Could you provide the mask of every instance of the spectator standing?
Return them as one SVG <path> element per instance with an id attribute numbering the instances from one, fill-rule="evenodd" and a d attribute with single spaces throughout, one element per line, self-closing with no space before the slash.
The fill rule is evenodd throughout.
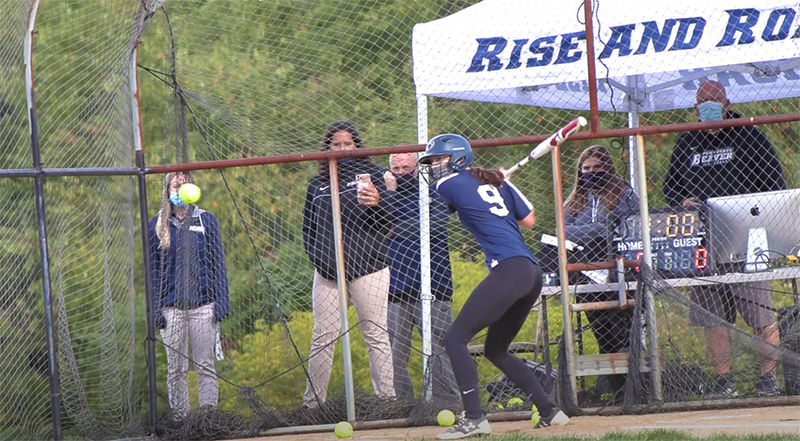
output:
<path id="1" fill-rule="evenodd" d="M 338 161 L 338 176 L 341 210 L 342 238 L 348 299 L 355 307 L 369 355 L 372 386 L 377 396 L 388 398 L 394 397 L 392 358 L 387 325 L 388 297 L 390 277 L 387 253 L 386 238 L 391 228 L 387 202 L 380 196 L 386 191 L 383 176 L 385 169 L 374 164 L 367 158 L 346 158 Z M 312 290 L 314 324 L 308 368 L 308 376 L 303 402 L 307 408 L 316 408 L 325 403 L 332 365 L 335 340 L 340 334 L 340 317 L 332 213 L 331 186 L 328 161 L 320 161 L 318 174 L 310 180 L 305 200 L 302 228 L 304 249 L 315 269 Z M 353 150 L 363 148 L 361 137 L 350 121 L 338 121 L 329 125 L 322 136 L 322 151 Z M 358 189 L 356 175 L 368 174 L 372 183 Z"/>
<path id="2" fill-rule="evenodd" d="M 218 223 L 214 215 L 194 205 L 187 204 L 178 197 L 178 187 L 193 180 L 190 174 L 184 172 L 166 173 L 162 193 L 161 207 L 158 214 L 148 224 L 153 303 L 156 324 L 160 331 L 167 355 L 167 383 L 170 408 L 176 418 L 181 420 L 189 412 L 189 395 L 187 383 L 189 364 L 189 345 L 191 344 L 191 356 L 198 378 L 198 396 L 200 406 L 215 408 L 218 401 L 218 383 L 214 363 L 215 345 L 219 337 L 219 322 L 229 314 L 229 295 L 224 253 Z"/>
<path id="3" fill-rule="evenodd" d="M 680 135 L 676 142 L 663 188 L 666 201 L 673 206 L 694 207 L 703 205 L 708 197 L 725 196 L 786 189 L 781 165 L 773 147 L 762 131 L 752 125 L 719 129 L 691 131 Z M 778 331 L 768 281 L 737 284 L 694 287 L 691 291 L 692 300 L 706 310 L 733 324 L 738 311 L 756 335 L 772 345 L 779 345 Z M 690 325 L 704 326 L 707 353 L 718 379 L 704 394 L 710 398 L 726 398 L 738 396 L 738 392 L 731 376 L 731 354 L 730 331 L 728 327 L 709 325 L 696 312 L 690 315 Z M 729 109 L 730 104 L 724 87 L 721 83 L 709 80 L 702 83 L 697 90 L 695 108 L 701 122 L 716 121 L 741 116 Z M 770 396 L 778 394 L 778 385 L 775 375 L 777 363 L 777 351 L 760 350 L 760 376 L 756 382 L 757 395 Z"/>
<path id="4" fill-rule="evenodd" d="M 415 153 L 402 153 L 390 155 L 390 171 L 383 175 L 391 196 L 389 208 L 393 222 L 393 229 L 388 241 L 391 278 L 389 296 L 388 324 L 393 357 L 395 391 L 399 399 L 414 400 L 414 392 L 408 366 L 411 349 L 412 333 L 415 327 L 421 332 L 422 305 L 421 301 L 419 191 L 417 158 Z M 458 390 L 454 378 L 451 365 L 444 348 L 444 337 L 452 322 L 451 302 L 453 293 L 451 264 L 449 257 L 447 222 L 450 214 L 446 204 L 432 189 L 430 193 L 430 256 L 432 301 L 430 314 L 432 351 L 428 365 L 430 373 L 433 401 L 439 403 L 458 402 Z"/>

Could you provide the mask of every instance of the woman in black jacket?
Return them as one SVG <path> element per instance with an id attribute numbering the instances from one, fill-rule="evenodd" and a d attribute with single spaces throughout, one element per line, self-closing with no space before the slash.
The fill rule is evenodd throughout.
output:
<path id="1" fill-rule="evenodd" d="M 342 234 L 348 297 L 355 307 L 369 355 L 372 385 L 377 396 L 394 397 L 392 358 L 387 326 L 388 295 L 390 279 L 386 243 L 386 237 L 391 228 L 385 195 L 384 168 L 375 165 L 367 158 L 346 158 L 338 161 L 338 178 L 340 197 Z M 333 341 L 339 336 L 340 322 L 329 171 L 328 161 L 320 161 L 318 174 L 309 183 L 304 206 L 302 231 L 305 251 L 315 268 L 312 292 L 314 322 L 308 370 L 309 374 L 303 400 L 305 407 L 316 408 L 325 402 L 334 351 Z M 323 136 L 322 150 L 352 150 L 363 147 L 359 134 L 350 121 L 337 121 L 328 126 Z M 370 184 L 362 177 L 363 186 L 359 186 L 355 175 L 369 175 Z"/>
<path id="2" fill-rule="evenodd" d="M 628 182 L 618 175 L 611 156 L 607 149 L 599 144 L 585 149 L 579 158 L 573 190 L 564 204 L 565 238 L 584 247 L 581 259 L 588 262 L 603 261 L 610 259 L 608 241 L 611 231 L 622 217 L 638 211 L 638 199 Z M 586 315 L 598 344 L 599 353 L 615 353 L 627 351 L 629 346 L 629 336 L 632 320 L 632 313 L 630 309 L 611 309 L 613 310 L 587 311 Z M 600 394 L 607 393 L 615 394 L 623 388 L 625 381 L 624 375 L 599 376 L 597 390 Z M 577 293 L 577 301 L 581 303 L 617 300 L 619 294 L 615 291 Z M 588 282 L 589 277 L 582 274 L 582 282 Z"/>

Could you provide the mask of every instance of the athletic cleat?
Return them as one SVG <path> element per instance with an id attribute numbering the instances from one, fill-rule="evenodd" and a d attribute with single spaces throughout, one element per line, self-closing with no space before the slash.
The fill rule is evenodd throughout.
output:
<path id="1" fill-rule="evenodd" d="M 780 392 L 777 380 L 774 375 L 769 374 L 767 375 L 762 375 L 756 383 L 756 392 L 759 397 L 767 397 L 776 396 L 780 394 Z"/>
<path id="2" fill-rule="evenodd" d="M 561 426 L 565 425 L 569 422 L 569 418 L 560 408 L 554 407 L 550 415 L 546 417 L 542 416 L 539 421 L 534 427 L 534 429 L 543 428 L 553 426 Z"/>
<path id="3" fill-rule="evenodd" d="M 738 392 L 733 382 L 728 377 L 723 375 L 706 390 L 703 391 L 703 397 L 706 399 L 729 399 L 738 397 Z"/>
<path id="4" fill-rule="evenodd" d="M 471 419 L 466 417 L 465 412 L 461 412 L 458 416 L 456 423 L 445 431 L 437 435 L 437 439 L 459 439 L 474 436 L 478 436 L 492 433 L 491 432 L 491 428 L 485 415 L 477 419 Z"/>

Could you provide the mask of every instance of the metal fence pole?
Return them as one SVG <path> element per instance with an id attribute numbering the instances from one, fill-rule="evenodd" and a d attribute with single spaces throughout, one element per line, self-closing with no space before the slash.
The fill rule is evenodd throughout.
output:
<path id="1" fill-rule="evenodd" d="M 334 235 L 334 241 L 337 271 L 337 282 L 339 294 L 340 315 L 342 339 L 342 350 L 344 374 L 346 407 L 348 421 L 355 421 L 354 384 L 352 369 L 352 359 L 349 334 L 347 290 L 343 245 L 343 238 L 341 222 L 341 210 L 337 163 L 336 159 L 329 159 L 329 169 Z"/>
<path id="2" fill-rule="evenodd" d="M 566 370 L 569 374 L 570 393 L 573 400 L 577 403 L 576 365 L 575 361 L 573 328 L 571 314 L 568 273 L 566 269 L 567 263 L 563 206 L 563 199 L 562 176 L 560 158 L 560 147 L 557 145 L 552 148 L 551 158 L 553 173 L 554 195 L 554 205 L 556 229 L 556 234 L 558 242 L 558 253 L 559 277 L 561 292 L 561 302 L 563 318 L 563 336 L 565 348 Z"/>
<path id="3" fill-rule="evenodd" d="M 48 354 L 48 371 L 54 441 L 59 441 L 63 438 L 62 433 L 60 402 L 59 372 L 54 328 L 52 294 L 50 276 L 45 207 L 43 184 L 43 176 L 41 172 L 41 156 L 37 115 L 36 111 L 33 78 L 32 55 L 32 39 L 40 1 L 34 0 L 29 13 L 27 30 L 24 43 L 25 75 L 30 137 L 33 167 L 36 172 L 34 176 L 34 186 L 40 254 L 40 262 L 42 273 L 45 331 Z"/>
<path id="4" fill-rule="evenodd" d="M 639 194 L 643 253 L 642 260 L 648 267 L 652 269 L 652 252 L 650 238 L 648 199 L 646 189 L 646 178 L 644 144 L 643 135 L 636 135 L 636 156 L 637 190 Z M 650 361 L 651 376 L 653 388 L 654 399 L 659 402 L 663 402 L 661 370 L 658 347 L 658 341 L 654 303 L 653 292 L 645 287 L 644 295 L 646 304 L 645 311 L 648 339 L 648 354 Z"/>
<path id="5" fill-rule="evenodd" d="M 143 266 L 145 286 L 146 322 L 146 357 L 148 384 L 148 428 L 151 434 L 155 433 L 156 417 L 156 376 L 154 308 L 152 293 L 152 283 L 150 269 L 150 249 L 148 233 L 148 214 L 145 176 L 146 172 L 142 140 L 137 67 L 138 49 L 138 44 L 131 54 L 129 64 L 129 73 L 132 126 L 136 165 L 140 169 L 137 176 L 139 207 L 139 211 L 143 258 Z"/>

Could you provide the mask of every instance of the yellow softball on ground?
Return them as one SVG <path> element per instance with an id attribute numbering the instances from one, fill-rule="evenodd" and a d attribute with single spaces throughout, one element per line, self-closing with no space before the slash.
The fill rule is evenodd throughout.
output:
<path id="1" fill-rule="evenodd" d="M 508 400 L 506 406 L 510 408 L 523 405 L 523 403 L 524 403 L 522 399 L 518 397 L 513 397 Z"/>
<path id="2" fill-rule="evenodd" d="M 184 183 L 178 190 L 178 194 L 181 199 L 188 204 L 195 204 L 201 197 L 202 192 L 200 188 L 196 185 L 192 183 Z"/>
<path id="3" fill-rule="evenodd" d="M 335 435 L 339 438 L 350 438 L 353 434 L 353 427 L 349 422 L 345 421 L 340 421 L 342 422 L 337 423 L 334 430 Z"/>
<path id="4" fill-rule="evenodd" d="M 536 426 L 538 423 L 540 419 L 540 415 L 538 409 L 535 404 L 534 404 L 531 409 L 532 413 L 531 417 L 531 421 L 532 425 Z"/>
<path id="5" fill-rule="evenodd" d="M 447 409 L 442 409 L 437 415 L 437 422 L 440 426 L 447 427 L 452 426 L 455 422 L 455 415 L 451 410 Z"/>

